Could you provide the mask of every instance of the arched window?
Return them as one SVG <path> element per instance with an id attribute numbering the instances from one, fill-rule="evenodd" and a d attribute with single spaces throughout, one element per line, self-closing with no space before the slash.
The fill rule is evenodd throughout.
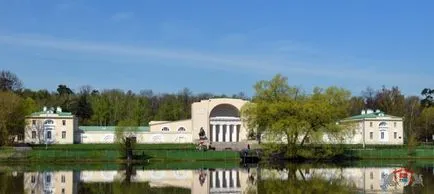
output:
<path id="1" fill-rule="evenodd" d="M 167 127 L 163 127 L 162 130 L 163 131 L 169 131 L 171 130 Z"/>
<path id="2" fill-rule="evenodd" d="M 43 123 L 46 125 L 53 125 L 54 123 L 54 121 L 52 120 L 47 120 Z"/>
<path id="3" fill-rule="evenodd" d="M 177 129 L 179 130 L 177 131 L 185 131 L 187 130 L 183 127 L 181 127 Z"/>

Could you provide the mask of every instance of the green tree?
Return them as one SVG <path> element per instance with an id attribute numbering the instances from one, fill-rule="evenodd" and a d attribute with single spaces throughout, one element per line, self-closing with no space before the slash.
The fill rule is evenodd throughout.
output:
<path id="1" fill-rule="evenodd" d="M 134 120 L 121 120 L 123 121 L 119 121 L 118 125 L 116 126 L 115 133 L 115 138 L 116 142 L 119 146 L 119 150 L 123 158 L 128 160 L 132 160 L 133 158 L 133 151 L 135 147 L 136 143 L 135 138 L 138 130 L 138 126 Z"/>
<path id="2" fill-rule="evenodd" d="M 12 143 L 12 137 L 18 135 L 23 135 L 24 131 L 26 111 L 21 98 L 17 95 L 13 93 L 9 92 L 0 92 L 0 146 Z"/>
<path id="3" fill-rule="evenodd" d="M 421 104 L 425 106 L 425 107 L 429 107 L 434 106 L 434 89 L 425 88 L 421 93 L 424 98 L 422 99 Z"/>
<path id="4" fill-rule="evenodd" d="M 341 140 L 341 134 L 344 134 L 346 127 L 339 125 L 335 125 L 337 121 L 347 116 L 347 111 L 349 104 L 350 92 L 344 89 L 335 87 L 331 87 L 324 90 L 320 88 L 315 88 L 312 95 L 307 95 L 302 92 L 300 88 L 294 87 L 290 87 L 287 82 L 287 78 L 277 74 L 271 81 L 260 81 L 255 86 L 256 93 L 253 99 L 253 103 L 249 103 L 242 108 L 242 119 L 247 122 L 247 127 L 256 131 L 256 133 L 264 133 L 270 139 L 270 149 L 283 151 L 288 158 L 301 156 L 297 148 L 303 146 L 308 139 L 318 142 L 322 142 L 322 138 L 325 133 L 337 140 Z M 272 144 L 276 141 L 282 143 Z"/>
<path id="5" fill-rule="evenodd" d="M 421 134 L 420 136 L 423 141 L 428 142 L 431 138 L 432 140 L 432 136 L 434 133 L 434 107 L 430 107 L 428 108 L 424 108 L 419 118 L 419 133 Z"/>
<path id="6" fill-rule="evenodd" d="M 65 85 L 58 85 L 57 92 L 57 106 L 61 106 L 65 111 L 71 111 L 73 106 L 73 101 L 74 93 L 70 88 Z"/>
<path id="7" fill-rule="evenodd" d="M 349 106 L 348 113 L 351 115 L 358 115 L 362 112 L 361 111 L 365 109 L 365 101 L 363 97 L 359 96 L 352 96 L 349 102 L 350 105 Z"/>
<path id="8" fill-rule="evenodd" d="M 396 116 L 404 116 L 405 112 L 405 98 L 403 94 L 401 94 L 401 92 L 398 87 L 393 87 L 389 89 L 383 86 L 383 88 L 379 91 L 377 93 L 375 97 L 375 108 L 383 111 L 388 114 Z"/>

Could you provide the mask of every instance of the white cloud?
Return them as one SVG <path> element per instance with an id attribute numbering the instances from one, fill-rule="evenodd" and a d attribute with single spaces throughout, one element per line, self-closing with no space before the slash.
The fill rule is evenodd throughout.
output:
<path id="1" fill-rule="evenodd" d="M 116 22 L 126 20 L 132 19 L 134 17 L 134 13 L 130 12 L 118 12 L 116 13 L 111 16 L 111 20 L 115 21 Z"/>
<path id="2" fill-rule="evenodd" d="M 421 84 L 428 78 L 425 76 L 408 74 L 404 73 L 398 74 L 396 73 L 384 72 L 380 75 L 373 69 L 348 67 L 344 64 L 333 67 L 314 64 L 309 64 L 302 61 L 292 61 L 288 59 L 275 56 L 268 56 L 264 55 L 258 56 L 240 56 L 215 53 L 203 53 L 198 51 L 162 49 L 150 47 L 140 47 L 80 41 L 60 39 L 57 39 L 41 36 L 0 35 L 0 44 L 5 44 L 51 49 L 57 49 L 76 52 L 97 54 L 100 55 L 133 57 L 137 60 L 145 60 L 150 58 L 155 58 L 161 60 L 174 60 L 187 63 L 179 63 L 179 65 L 193 64 L 196 67 L 212 69 L 230 69 L 236 71 L 248 71 L 263 74 L 268 74 L 281 73 L 288 76 L 297 76 L 309 78 L 321 79 L 321 77 L 340 79 L 345 81 L 350 80 L 355 80 L 386 84 L 398 84 L 405 80 L 408 84 L 409 82 Z M 173 64 L 178 66 L 178 63 Z"/>

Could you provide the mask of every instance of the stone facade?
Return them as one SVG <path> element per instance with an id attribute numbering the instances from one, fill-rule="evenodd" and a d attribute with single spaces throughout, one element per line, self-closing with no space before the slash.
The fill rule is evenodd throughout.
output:
<path id="1" fill-rule="evenodd" d="M 351 144 L 404 144 L 403 118 L 385 114 L 385 113 L 379 110 L 375 111 L 369 110 L 363 110 L 360 115 L 353 116 L 348 118 L 341 121 L 341 123 L 351 123 L 354 127 L 354 135 L 348 138 L 344 143 Z"/>
<path id="2" fill-rule="evenodd" d="M 199 133 L 202 128 L 210 143 L 219 146 L 223 149 L 229 147 L 234 148 L 238 147 L 243 148 L 246 144 L 250 143 L 247 138 L 248 130 L 242 122 L 240 115 L 241 108 L 249 101 L 239 99 L 221 98 L 204 100 L 192 104 L 191 109 L 192 116 L 191 119 L 176 121 L 151 121 L 148 127 L 138 127 L 138 131 L 129 135 L 136 138 L 137 143 L 196 143 L 199 139 Z M 27 124 L 25 132 L 25 143 L 31 143 L 42 144 L 47 143 L 51 144 L 92 143 L 114 143 L 115 139 L 115 126 L 77 126 L 77 119 L 70 113 L 62 112 L 60 108 L 47 110 L 46 108 L 41 112 L 35 113 L 27 117 Z M 344 139 L 343 143 L 350 144 L 403 144 L 403 119 L 395 116 L 387 115 L 380 111 L 363 110 L 362 114 L 343 119 L 340 123 L 349 123 L 353 128 L 354 133 Z M 323 139 L 327 143 L 336 143 L 325 135 Z M 273 138 L 273 142 L 286 140 Z M 263 137 L 263 142 L 267 142 L 267 138 Z"/>
<path id="3" fill-rule="evenodd" d="M 55 111 L 54 108 L 49 109 L 44 107 L 43 111 L 34 113 L 26 117 L 26 125 L 24 135 L 24 143 L 45 144 L 72 144 L 74 141 L 74 137 L 75 131 L 78 127 L 78 122 L 75 116 L 68 112 L 64 112 L 58 107 Z"/>

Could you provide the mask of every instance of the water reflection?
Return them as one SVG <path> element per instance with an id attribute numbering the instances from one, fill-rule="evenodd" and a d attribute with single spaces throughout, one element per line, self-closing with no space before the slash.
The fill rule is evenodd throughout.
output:
<path id="1" fill-rule="evenodd" d="M 173 170 L 148 170 L 127 168 L 127 170 L 93 170 L 71 171 L 21 172 L 0 172 L 0 180 L 2 185 L 0 193 L 56 193 L 61 194 L 84 193 L 185 193 L 201 194 L 222 193 L 354 193 L 429 193 L 434 187 L 434 173 L 432 168 L 419 168 L 413 169 L 401 167 L 354 168 L 332 168 L 326 167 L 314 168 L 307 166 L 290 165 L 283 168 L 267 168 L 263 167 L 247 168 L 221 169 Z"/>

